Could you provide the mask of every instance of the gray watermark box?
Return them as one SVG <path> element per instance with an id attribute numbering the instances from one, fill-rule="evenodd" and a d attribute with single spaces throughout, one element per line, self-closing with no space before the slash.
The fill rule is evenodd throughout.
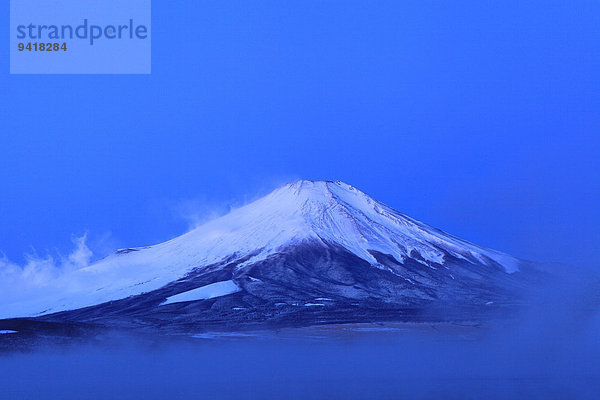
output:
<path id="1" fill-rule="evenodd" d="M 10 73 L 16 74 L 151 74 L 151 0 L 10 0 Z"/>

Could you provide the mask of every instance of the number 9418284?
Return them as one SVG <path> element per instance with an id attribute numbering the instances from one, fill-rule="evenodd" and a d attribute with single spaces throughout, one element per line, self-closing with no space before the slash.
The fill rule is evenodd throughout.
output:
<path id="1" fill-rule="evenodd" d="M 31 42 L 26 43 L 18 43 L 18 51 L 45 51 L 49 52 L 53 51 L 57 52 L 58 51 L 67 51 L 67 46 L 66 42 L 61 43 L 55 42 L 57 43 Z"/>

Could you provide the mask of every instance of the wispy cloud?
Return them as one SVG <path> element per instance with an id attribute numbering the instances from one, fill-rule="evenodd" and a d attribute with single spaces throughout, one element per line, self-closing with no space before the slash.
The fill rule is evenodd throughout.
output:
<path id="1" fill-rule="evenodd" d="M 74 248 L 70 253 L 65 256 L 60 254 L 46 254 L 41 256 L 35 251 L 26 255 L 24 264 L 20 265 L 12 261 L 3 254 L 0 258 L 0 292 L 3 298 L 3 302 L 9 302 L 25 298 L 34 291 L 38 292 L 46 289 L 64 275 L 85 267 L 89 265 L 94 255 L 87 244 L 88 235 L 86 233 L 81 236 L 73 236 L 72 240 Z"/>
<path id="2" fill-rule="evenodd" d="M 206 198 L 195 198 L 193 199 L 182 199 L 173 204 L 171 208 L 175 218 L 182 220 L 186 222 L 189 230 L 196 228 L 204 223 L 221 216 L 230 211 L 231 206 L 211 201 Z"/>

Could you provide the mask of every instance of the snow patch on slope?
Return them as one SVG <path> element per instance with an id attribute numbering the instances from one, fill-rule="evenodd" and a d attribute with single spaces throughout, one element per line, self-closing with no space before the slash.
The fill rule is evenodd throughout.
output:
<path id="1" fill-rule="evenodd" d="M 231 280 L 223 281 L 211 284 L 175 295 L 167 298 L 161 305 L 165 305 L 174 303 L 185 302 L 210 299 L 227 295 L 240 291 L 240 288 Z"/>

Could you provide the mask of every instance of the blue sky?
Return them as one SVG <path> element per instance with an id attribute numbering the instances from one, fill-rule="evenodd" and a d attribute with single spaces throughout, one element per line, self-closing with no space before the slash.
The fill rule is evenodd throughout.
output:
<path id="1" fill-rule="evenodd" d="M 109 248 L 153 244 L 186 231 L 190 215 L 205 217 L 251 200 L 282 183 L 298 178 L 343 180 L 411 216 L 469 240 L 526 258 L 598 265 L 600 210 L 600 4 L 596 2 L 498 2 L 210 1 L 153 2 L 152 75 L 8 75 L 8 46 L 1 46 L 0 105 L 0 249 L 18 263 L 26 252 L 69 252 L 71 236 L 89 232 L 89 245 L 100 254 Z M 8 19 L 7 1 L 1 7 Z M 8 31 L 0 34 L 8 44 Z"/>

